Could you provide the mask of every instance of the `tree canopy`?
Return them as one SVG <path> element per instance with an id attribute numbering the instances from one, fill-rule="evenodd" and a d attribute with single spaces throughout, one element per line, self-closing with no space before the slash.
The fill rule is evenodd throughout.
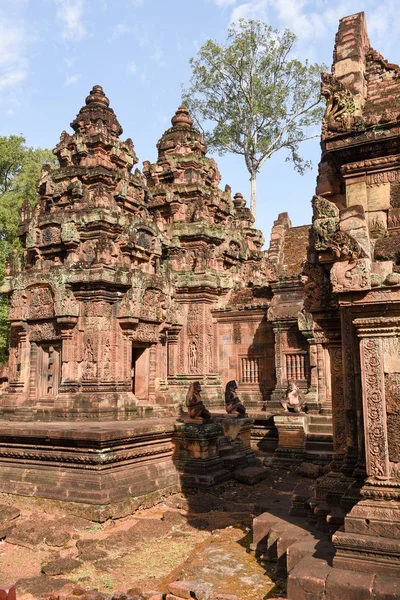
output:
<path id="1" fill-rule="evenodd" d="M 42 167 L 45 163 L 56 164 L 56 158 L 50 150 L 38 148 L 26 147 L 25 140 L 22 136 L 0 136 L 0 281 L 4 279 L 7 255 L 15 247 L 22 255 L 22 251 L 17 234 L 21 205 L 25 200 L 29 200 L 32 207 L 36 204 L 38 197 L 36 188 L 41 172 Z M 0 296 L 0 363 L 6 359 L 8 342 L 8 326 L 7 322 L 8 306 L 7 298 Z"/>
<path id="2" fill-rule="evenodd" d="M 251 187 L 251 208 L 254 215 L 256 211 L 256 177 L 264 162 L 283 147 L 288 151 L 287 159 L 292 161 L 296 170 L 301 173 L 310 165 L 299 155 L 299 146 L 302 141 L 316 136 L 315 125 L 321 121 L 323 111 L 320 101 L 320 74 L 325 65 L 313 64 L 290 57 L 297 37 L 288 30 L 280 32 L 259 21 L 242 19 L 229 27 L 226 44 L 222 45 L 209 39 L 200 49 L 196 58 L 190 60 L 192 71 L 189 88 L 183 88 L 183 101 L 191 112 L 200 128 L 210 149 L 221 154 L 232 152 L 243 156 L 250 175 Z M 203 129 L 203 123 L 210 124 L 210 129 Z"/>

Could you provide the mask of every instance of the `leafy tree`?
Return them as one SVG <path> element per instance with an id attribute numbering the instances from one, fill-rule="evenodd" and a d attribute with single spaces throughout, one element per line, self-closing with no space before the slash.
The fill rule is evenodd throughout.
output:
<path id="1" fill-rule="evenodd" d="M 21 205 L 27 198 L 33 208 L 39 198 L 36 189 L 37 182 L 40 177 L 42 166 L 46 163 L 56 165 L 56 159 L 50 150 L 45 149 L 26 147 L 24 137 L 12 135 L 8 137 L 0 135 L 0 283 L 3 279 L 5 274 L 6 261 L 8 253 L 15 248 L 22 254 L 22 249 L 17 234 Z M 7 322 L 8 308 L 7 298 L 1 296 L 0 301 L 0 362 L 6 360 L 8 343 L 8 326 Z"/>
<path id="2" fill-rule="evenodd" d="M 183 100 L 202 130 L 209 148 L 221 155 L 230 152 L 243 156 L 250 175 L 251 187 L 251 209 L 255 217 L 256 210 L 256 180 L 258 172 L 267 159 L 284 147 L 289 153 L 286 160 L 291 160 L 298 172 L 302 173 L 311 165 L 299 155 L 299 146 L 301 142 L 317 135 L 312 127 L 321 121 L 322 113 L 320 87 L 320 74 L 325 65 L 312 64 L 289 57 L 297 37 L 288 30 L 280 32 L 259 21 L 242 19 L 229 27 L 227 41 L 223 46 L 209 39 L 200 49 L 196 58 L 190 60 L 192 75 L 188 89 L 183 88 Z M 200 122 L 213 122 L 215 127 L 205 130 L 201 127 Z"/>

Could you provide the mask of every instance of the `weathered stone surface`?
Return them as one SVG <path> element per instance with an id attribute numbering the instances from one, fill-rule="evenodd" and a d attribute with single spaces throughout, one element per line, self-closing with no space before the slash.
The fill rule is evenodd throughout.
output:
<path id="1" fill-rule="evenodd" d="M 316 479 L 318 478 L 321 472 L 321 468 L 320 465 L 309 463 L 304 462 L 299 465 L 299 466 L 296 471 L 298 475 L 309 478 Z"/>
<path id="2" fill-rule="evenodd" d="M 20 513 L 20 510 L 12 506 L 6 505 L 0 505 L 0 526 L 1 526 L 10 522 L 14 520 L 19 517 Z"/>
<path id="3" fill-rule="evenodd" d="M 257 483 L 266 477 L 267 477 L 268 472 L 267 468 L 254 466 L 253 468 L 252 466 L 236 470 L 233 474 L 233 478 L 238 481 L 245 484 L 249 485 L 253 485 Z"/>
<path id="4" fill-rule="evenodd" d="M 324 560 L 314 558 L 311 556 L 307 556 L 300 561 L 289 573 L 287 585 L 287 595 L 290 600 L 325 600 L 326 580 L 328 575 L 332 569 Z"/>
<path id="5" fill-rule="evenodd" d="M 67 579 L 45 577 L 47 576 L 42 576 L 20 579 L 16 582 L 15 586 L 18 594 L 30 593 L 35 597 L 40 597 L 42 594 L 55 592 L 60 589 L 70 581 Z"/>
<path id="6" fill-rule="evenodd" d="M 191 598 L 191 586 L 187 582 L 181 581 L 178 581 L 168 584 L 168 589 L 171 594 L 175 594 L 177 596 L 181 598 L 187 599 Z"/>
<path id="7" fill-rule="evenodd" d="M 60 575 L 68 573 L 76 569 L 83 564 L 82 562 L 71 558 L 58 558 L 42 566 L 42 571 L 44 574 L 49 576 L 54 575 Z"/>
<path id="8" fill-rule="evenodd" d="M 339 569 L 332 569 L 327 578 L 326 587 L 326 593 L 328 598 L 334 600 L 369 600 L 374 596 L 372 596 L 374 585 L 374 575 L 365 573 L 356 573 L 351 571 L 347 571 Z"/>

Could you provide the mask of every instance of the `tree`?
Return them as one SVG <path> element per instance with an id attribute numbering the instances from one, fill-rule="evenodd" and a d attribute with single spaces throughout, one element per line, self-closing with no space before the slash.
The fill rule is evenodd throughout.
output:
<path id="1" fill-rule="evenodd" d="M 192 75 L 188 89 L 183 88 L 183 100 L 200 127 L 210 149 L 216 151 L 221 155 L 230 152 L 243 156 L 250 175 L 251 187 L 251 209 L 255 217 L 256 210 L 256 181 L 257 175 L 265 161 L 280 149 L 285 148 L 290 152 L 287 159 L 292 161 L 296 170 L 301 173 L 311 165 L 299 155 L 299 146 L 302 141 L 319 135 L 311 128 L 320 122 L 322 115 L 320 88 L 320 74 L 325 65 L 310 64 L 307 60 L 303 63 L 289 56 L 297 37 L 288 30 L 280 32 L 259 21 L 242 19 L 229 27 L 225 46 L 209 40 L 201 47 L 196 58 L 190 60 Z M 215 126 L 207 131 L 202 128 L 201 122 L 214 122 Z"/>
<path id="2" fill-rule="evenodd" d="M 32 207 L 37 203 L 38 197 L 36 188 L 37 182 L 40 177 L 42 166 L 46 163 L 56 165 L 56 159 L 50 150 L 38 148 L 34 149 L 25 145 L 25 139 L 20 136 L 11 135 L 10 137 L 0 136 L 0 282 L 4 279 L 7 255 L 14 247 L 22 256 L 22 249 L 17 234 L 21 206 L 24 200 L 28 199 Z M 6 360 L 8 343 L 8 326 L 7 322 L 8 304 L 6 297 L 0 297 L 0 362 Z"/>

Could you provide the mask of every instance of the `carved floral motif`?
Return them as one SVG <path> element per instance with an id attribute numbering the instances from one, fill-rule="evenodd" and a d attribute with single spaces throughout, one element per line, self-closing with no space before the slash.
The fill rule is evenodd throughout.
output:
<path id="1" fill-rule="evenodd" d="M 386 417 L 384 410 L 382 392 L 384 388 L 381 346 L 379 340 L 371 338 L 366 338 L 361 340 L 361 356 L 363 364 L 363 379 L 364 381 L 363 388 L 366 425 L 366 451 L 367 473 L 375 478 L 389 477 L 389 462 L 387 442 L 385 429 Z"/>

